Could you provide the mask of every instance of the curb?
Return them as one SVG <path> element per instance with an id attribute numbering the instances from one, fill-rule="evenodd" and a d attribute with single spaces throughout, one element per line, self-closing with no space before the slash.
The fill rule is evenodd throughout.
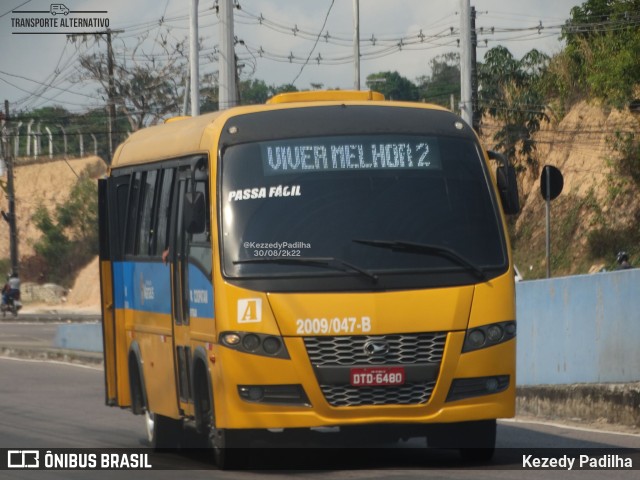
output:
<path id="1" fill-rule="evenodd" d="M 516 387 L 516 407 L 517 415 L 525 415 L 553 420 L 562 419 L 568 419 L 578 422 L 601 423 L 615 425 L 620 425 L 634 429 L 640 429 L 640 382 L 634 383 L 610 384 L 542 385 L 538 386 Z"/>
<path id="2" fill-rule="evenodd" d="M 93 352 L 77 350 L 73 350 L 50 348 L 27 348 L 4 346 L 0 346 L 0 357 L 6 357 L 27 359 L 34 360 L 47 360 L 87 365 L 103 366 L 103 356 L 101 352 Z"/>
<path id="3" fill-rule="evenodd" d="M 102 318 L 100 314 L 84 314 L 50 311 L 46 311 L 46 312 L 22 313 L 15 317 L 12 316 L 0 317 L 0 323 L 92 323 L 101 322 Z"/>

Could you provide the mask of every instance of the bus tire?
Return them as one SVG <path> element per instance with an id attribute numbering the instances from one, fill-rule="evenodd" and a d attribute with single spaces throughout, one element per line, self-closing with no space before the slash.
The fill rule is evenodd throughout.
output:
<path id="1" fill-rule="evenodd" d="M 486 462 L 492 459 L 495 450 L 496 434 L 496 419 L 431 425 L 427 434 L 427 443 L 430 448 L 458 449 L 462 459 L 467 462 Z"/>
<path id="2" fill-rule="evenodd" d="M 473 422 L 466 422 L 466 432 L 465 434 L 469 440 L 469 444 L 459 449 L 460 455 L 463 461 L 476 463 L 479 462 L 487 462 L 492 459 L 495 451 L 496 435 L 497 422 L 494 418 L 493 420 L 489 420 Z"/>
<path id="3" fill-rule="evenodd" d="M 145 422 L 148 441 L 152 448 L 157 449 L 170 449 L 179 447 L 182 434 L 182 422 L 177 420 L 154 413 L 147 409 L 145 412 Z"/>
<path id="4" fill-rule="evenodd" d="M 247 453 L 242 451 L 245 445 L 243 432 L 235 430 L 222 429 L 211 427 L 209 434 L 209 444 L 213 451 L 213 457 L 215 462 L 219 469 L 224 470 L 239 468 L 242 464 L 243 458 Z"/>

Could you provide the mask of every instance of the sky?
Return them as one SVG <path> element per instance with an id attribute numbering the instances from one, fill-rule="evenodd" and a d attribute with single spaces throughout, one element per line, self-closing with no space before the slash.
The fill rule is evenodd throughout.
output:
<path id="1" fill-rule="evenodd" d="M 143 62 L 143 56 L 154 56 L 162 62 L 160 43 L 165 38 L 170 44 L 185 41 L 185 55 L 188 50 L 190 0 L 63 0 L 69 15 L 50 14 L 51 0 L 0 0 L 0 101 L 9 100 L 10 111 L 27 110 L 58 104 L 73 112 L 82 112 L 105 104 L 104 95 L 96 84 L 78 85 L 78 59 L 81 54 L 106 52 L 106 41 L 98 41 L 91 35 L 71 41 L 66 34 L 109 29 L 123 31 L 112 36 L 116 62 Z M 236 0 L 241 8 L 234 10 L 236 45 L 242 79 L 257 78 L 272 86 L 294 83 L 299 90 L 311 88 L 311 84 L 321 84 L 325 88 L 353 88 L 355 84 L 353 60 L 353 0 Z M 413 81 L 430 73 L 430 61 L 437 56 L 449 52 L 460 52 L 457 43 L 460 26 L 460 0 L 359 0 L 361 52 L 360 83 L 364 89 L 367 75 L 382 71 L 396 71 Z M 492 47 L 504 45 L 518 58 L 534 48 L 551 55 L 560 51 L 559 27 L 570 17 L 571 8 L 582 3 L 578 0 L 472 0 L 471 5 L 477 9 L 478 61 Z M 220 33 L 214 6 L 217 0 L 199 0 L 200 75 L 213 74 L 218 70 L 215 55 Z M 97 27 L 87 28 L 61 25 L 63 20 L 96 18 L 101 22 Z M 56 27 L 24 25 L 25 18 L 59 23 Z"/>

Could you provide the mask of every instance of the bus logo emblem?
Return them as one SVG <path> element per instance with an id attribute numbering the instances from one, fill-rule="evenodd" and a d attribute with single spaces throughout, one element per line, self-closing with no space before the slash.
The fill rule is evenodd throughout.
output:
<path id="1" fill-rule="evenodd" d="M 369 341 L 365 343 L 364 348 L 365 353 L 370 356 L 383 356 L 388 353 L 390 348 L 388 343 L 383 341 Z"/>
<path id="2" fill-rule="evenodd" d="M 253 298 L 249 299 L 238 299 L 237 318 L 237 323 L 257 323 L 262 321 L 262 299 L 258 298 Z"/>

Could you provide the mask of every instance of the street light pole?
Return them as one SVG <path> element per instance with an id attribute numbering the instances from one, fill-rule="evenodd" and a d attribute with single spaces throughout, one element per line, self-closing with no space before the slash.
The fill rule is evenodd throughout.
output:
<path id="1" fill-rule="evenodd" d="M 18 235 L 15 211 L 15 197 L 14 176 L 13 171 L 14 161 L 8 139 L 5 136 L 3 130 L 2 141 L 2 148 L 7 168 L 7 186 L 8 208 L 8 213 L 2 212 L 2 215 L 9 225 L 10 231 L 10 257 L 12 273 L 18 275 L 19 270 L 18 247 Z M 6 99 L 4 104 L 5 110 L 6 130 L 10 131 L 9 127 L 10 123 L 9 108 L 9 103 Z"/>
<path id="2" fill-rule="evenodd" d="M 190 21 L 190 48 L 189 52 L 190 74 L 190 88 L 191 110 L 191 116 L 195 117 L 200 114 L 199 101 L 199 56 L 198 33 L 198 0 L 191 0 Z"/>

